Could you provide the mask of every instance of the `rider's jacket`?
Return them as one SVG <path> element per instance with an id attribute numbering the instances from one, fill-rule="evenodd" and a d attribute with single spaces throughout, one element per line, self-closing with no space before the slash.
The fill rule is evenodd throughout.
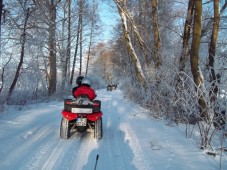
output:
<path id="1" fill-rule="evenodd" d="M 76 90 L 75 92 L 74 90 L 74 95 L 77 99 L 77 97 L 83 95 L 87 95 L 87 96 L 91 101 L 94 100 L 97 95 L 96 95 L 94 90 L 91 88 L 87 86 L 81 85 L 83 86 L 78 87 Z"/>

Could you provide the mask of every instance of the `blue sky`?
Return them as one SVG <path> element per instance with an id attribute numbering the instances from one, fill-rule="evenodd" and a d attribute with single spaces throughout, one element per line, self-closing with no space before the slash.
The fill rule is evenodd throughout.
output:
<path id="1" fill-rule="evenodd" d="M 107 40 L 111 39 L 113 33 L 113 29 L 115 25 L 119 19 L 119 15 L 114 7 L 115 7 L 113 1 L 107 4 L 107 2 L 105 3 L 101 3 L 99 9 L 100 7 L 100 15 L 101 21 L 103 25 L 103 33 L 102 37 L 99 38 L 103 40 Z"/>

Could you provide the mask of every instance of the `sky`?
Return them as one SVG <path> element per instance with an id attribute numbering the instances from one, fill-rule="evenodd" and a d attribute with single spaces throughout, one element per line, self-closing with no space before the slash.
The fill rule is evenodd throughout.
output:
<path id="1" fill-rule="evenodd" d="M 107 3 L 108 2 L 100 3 L 100 15 L 101 21 L 103 25 L 102 30 L 102 37 L 100 37 L 101 40 L 106 41 L 110 40 L 113 36 L 114 32 L 114 27 L 119 19 L 119 14 L 117 12 L 114 4 L 112 0 L 111 2 Z"/>

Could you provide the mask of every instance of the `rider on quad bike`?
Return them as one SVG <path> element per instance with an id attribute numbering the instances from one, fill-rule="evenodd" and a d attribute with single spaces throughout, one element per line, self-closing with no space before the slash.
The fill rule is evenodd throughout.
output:
<path id="1" fill-rule="evenodd" d="M 74 93 L 78 87 L 80 87 L 82 83 L 82 81 L 84 77 L 85 76 L 78 76 L 76 80 L 76 82 L 77 86 L 72 89 L 72 94 L 74 97 L 75 99 L 76 97 L 74 94 Z"/>
<path id="2" fill-rule="evenodd" d="M 80 96 L 85 95 L 92 101 L 94 100 L 96 96 L 97 96 L 95 92 L 90 86 L 91 82 L 89 78 L 86 77 L 82 79 L 81 86 L 77 88 L 74 92 L 75 99 L 76 98 L 78 98 Z"/>
<path id="3" fill-rule="evenodd" d="M 75 130 L 78 132 L 85 132 L 88 130 L 86 129 L 91 129 L 94 133 L 94 138 L 99 139 L 103 138 L 102 137 L 102 116 L 103 114 L 101 110 L 101 102 L 98 100 L 94 100 L 96 96 L 96 94 L 94 90 L 90 87 L 91 82 L 89 78 L 85 77 L 84 77 L 81 82 L 81 86 L 77 87 L 73 94 L 73 95 L 76 99 L 75 100 L 69 99 L 65 99 L 64 102 L 64 109 L 62 112 L 62 118 L 60 130 L 60 138 L 67 139 L 70 137 L 72 131 Z"/>

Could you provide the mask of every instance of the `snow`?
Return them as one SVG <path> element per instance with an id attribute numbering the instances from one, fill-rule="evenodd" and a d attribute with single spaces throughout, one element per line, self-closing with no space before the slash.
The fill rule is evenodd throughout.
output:
<path id="1" fill-rule="evenodd" d="M 103 121 L 103 137 L 100 141 L 95 140 L 92 132 L 84 133 L 75 133 L 70 139 L 66 140 L 60 139 L 59 132 L 61 117 L 61 111 L 63 108 L 63 102 L 58 101 L 33 105 L 20 110 L 12 109 L 8 109 L 6 113 L 2 114 L 0 118 L 0 169 L 3 170 L 65 170 L 90 170 L 95 168 L 97 155 L 98 155 L 97 170 L 132 170 L 136 169 L 141 170 L 193 170 L 197 169 L 204 170 L 215 170 L 219 169 L 219 157 L 210 156 L 206 154 L 198 148 L 194 140 L 185 137 L 185 129 L 178 126 L 171 126 L 165 121 L 151 118 L 148 111 L 131 102 L 126 100 L 120 90 L 109 92 L 105 90 L 97 90 L 98 99 L 102 101 Z M 223 156 L 222 165 L 222 169 L 227 169 L 227 157 Z"/>

